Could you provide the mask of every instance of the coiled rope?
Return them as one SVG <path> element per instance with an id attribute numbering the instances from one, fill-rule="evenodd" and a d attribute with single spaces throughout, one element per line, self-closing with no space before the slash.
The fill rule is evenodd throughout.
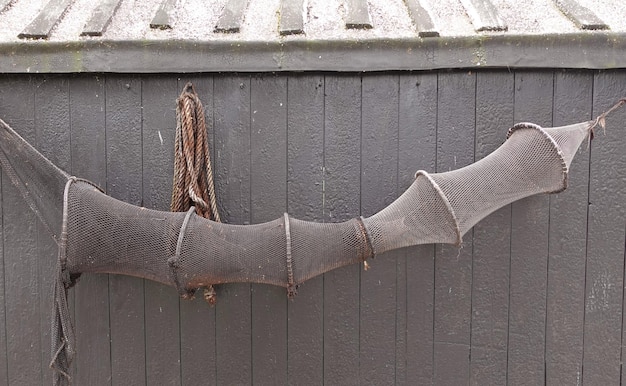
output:
<path id="1" fill-rule="evenodd" d="M 191 206 L 195 206 L 198 215 L 221 223 L 217 207 L 213 179 L 213 174 L 208 143 L 204 109 L 192 83 L 188 82 L 177 100 L 176 114 L 177 118 L 175 145 L 174 174 L 171 207 L 171 211 L 187 211 Z"/>
<path id="2" fill-rule="evenodd" d="M 192 83 L 188 82 L 177 100 L 176 111 L 177 122 L 175 144 L 174 172 L 171 204 L 170 211 L 187 211 L 194 205 L 197 214 L 205 218 L 221 222 L 217 206 L 213 178 L 213 173 L 209 151 L 204 109 Z M 216 304 L 216 292 L 211 284 L 204 289 L 204 298 L 211 305 Z"/>

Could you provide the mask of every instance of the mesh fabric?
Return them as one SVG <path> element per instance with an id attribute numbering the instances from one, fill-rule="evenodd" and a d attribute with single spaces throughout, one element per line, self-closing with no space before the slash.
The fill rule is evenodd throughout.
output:
<path id="1" fill-rule="evenodd" d="M 302 221 L 285 216 L 266 223 L 246 226 L 218 223 L 198 216 L 193 212 L 163 212 L 135 206 L 110 198 L 89 182 L 72 178 L 52 164 L 7 125 L 0 120 L 0 164 L 59 245 L 59 267 L 55 286 L 52 329 L 53 360 L 50 366 L 56 370 L 55 384 L 66 384 L 75 346 L 66 296 L 75 279 L 82 273 L 111 273 L 141 277 L 176 287 L 182 296 L 189 297 L 197 288 L 212 284 L 235 282 L 263 283 L 291 288 L 304 281 L 335 268 L 362 261 L 375 254 L 412 245 L 431 243 L 461 244 L 462 235 L 488 214 L 509 203 L 534 194 L 557 192 L 566 188 L 568 169 L 573 156 L 590 131 L 590 122 L 556 128 L 545 128 L 526 123 L 513 126 L 504 144 L 484 159 L 458 170 L 441 173 L 418 172 L 412 185 L 391 205 L 371 217 L 330 224 Z"/>

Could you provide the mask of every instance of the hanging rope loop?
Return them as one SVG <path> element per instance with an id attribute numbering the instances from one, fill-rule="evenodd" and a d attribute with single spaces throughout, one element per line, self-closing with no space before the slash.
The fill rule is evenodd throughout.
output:
<path id="1" fill-rule="evenodd" d="M 188 82 L 177 100 L 176 111 L 177 122 L 175 142 L 174 173 L 171 206 L 171 211 L 187 211 L 194 206 L 198 215 L 217 222 L 221 222 L 217 206 L 213 178 L 213 173 L 209 149 L 204 109 L 192 83 Z M 205 286 L 204 299 L 212 306 L 216 303 L 216 292 L 211 284 Z"/>
<path id="2" fill-rule="evenodd" d="M 209 151 L 204 109 L 192 83 L 188 82 L 177 100 L 176 112 L 177 122 L 175 144 L 175 153 L 173 187 L 171 206 L 171 211 L 186 211 L 192 206 L 196 207 L 198 215 L 219 222 L 220 218 L 217 207 L 213 179 L 213 173 Z"/>

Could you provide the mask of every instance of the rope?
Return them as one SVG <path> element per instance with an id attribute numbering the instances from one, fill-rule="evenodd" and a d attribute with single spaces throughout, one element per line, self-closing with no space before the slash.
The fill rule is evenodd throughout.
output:
<path id="1" fill-rule="evenodd" d="M 221 222 L 217 206 L 213 178 L 213 173 L 209 151 L 204 109 L 192 83 L 188 82 L 177 100 L 176 112 L 177 120 L 175 147 L 174 172 L 171 205 L 171 211 L 188 211 L 191 207 L 195 206 L 197 214 L 205 218 Z M 204 290 L 204 298 L 212 307 L 216 302 L 216 292 L 210 283 Z"/>
<path id="2" fill-rule="evenodd" d="M 618 108 L 625 104 L 626 104 L 626 98 L 621 98 L 617 103 L 607 110 L 599 115 L 593 122 L 589 129 L 591 133 L 591 136 L 593 136 L 593 130 L 596 126 L 600 125 L 604 131 L 606 126 L 605 121 L 606 116 Z"/>
<path id="3" fill-rule="evenodd" d="M 187 211 L 192 206 L 196 207 L 198 215 L 221 223 L 216 200 L 213 179 L 213 173 L 211 164 L 203 106 L 191 82 L 187 83 L 177 101 L 176 113 L 177 117 L 173 186 L 171 206 L 171 211 Z"/>

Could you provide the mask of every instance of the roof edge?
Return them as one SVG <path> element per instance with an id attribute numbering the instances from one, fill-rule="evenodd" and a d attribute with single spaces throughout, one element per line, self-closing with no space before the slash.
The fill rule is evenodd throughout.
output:
<path id="1" fill-rule="evenodd" d="M 121 41 L 89 40 L 66 42 L 29 41 L 25 42 L 0 43 L 0 73 L 167 73 L 321 71 L 356 72 L 383 71 L 412 71 L 442 69 L 513 68 L 563 68 L 596 69 L 626 68 L 626 33 L 590 32 L 586 33 L 539 35 L 486 35 L 466 37 L 375 39 L 349 41 L 343 40 L 322 40 L 288 39 L 273 42 L 261 41 L 212 41 L 166 40 Z"/>

